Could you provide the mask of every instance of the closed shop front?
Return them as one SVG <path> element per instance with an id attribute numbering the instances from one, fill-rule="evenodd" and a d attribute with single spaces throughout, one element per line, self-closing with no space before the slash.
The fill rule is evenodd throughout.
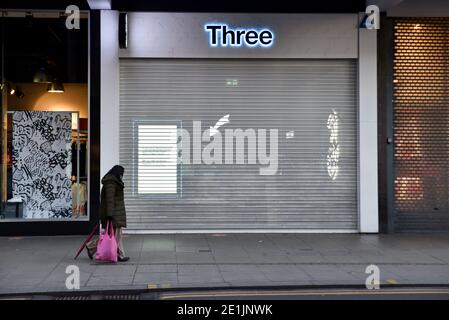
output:
<path id="1" fill-rule="evenodd" d="M 357 230 L 357 173 L 356 66 L 354 60 L 272 60 L 122 59 L 120 73 L 120 162 L 128 173 L 125 179 L 130 228 L 141 229 L 214 229 L 304 229 Z M 191 153 L 186 158 L 191 158 L 197 141 L 193 138 L 195 120 L 202 134 L 225 116 L 229 122 L 220 127 L 221 137 L 217 142 L 217 135 L 210 136 L 211 143 L 200 142 L 201 155 L 208 155 L 207 146 L 217 143 L 212 163 L 204 159 L 195 163 L 186 163 L 173 157 L 181 157 L 181 153 Z M 178 144 L 167 131 L 162 131 L 167 125 L 187 131 L 192 139 Z M 224 140 L 230 137 L 232 131 L 234 141 L 231 156 Z M 245 133 L 243 144 L 235 135 L 238 129 Z M 164 149 L 159 147 L 172 141 L 173 145 Z M 143 134 L 146 127 L 154 129 Z M 262 154 L 257 150 L 261 148 L 266 148 Z M 270 161 L 264 164 L 265 157 Z"/>
<path id="2" fill-rule="evenodd" d="M 368 202 L 360 197 L 360 186 L 369 184 L 361 178 L 360 161 L 361 157 L 360 144 L 376 119 L 365 120 L 369 123 L 360 130 L 361 119 L 366 117 L 360 110 L 360 91 L 366 90 L 360 83 L 361 58 L 359 45 L 358 14 L 319 15 L 265 15 L 128 13 L 127 45 L 109 60 L 114 67 L 109 77 L 102 76 L 102 84 L 111 88 L 105 98 L 112 103 L 107 111 L 102 107 L 102 135 L 111 132 L 102 139 L 102 171 L 115 162 L 125 166 L 124 180 L 129 232 L 370 232 L 377 229 L 377 212 L 363 211 Z M 119 14 L 109 13 L 105 17 L 114 22 Z"/>
<path id="3" fill-rule="evenodd" d="M 396 18 L 394 24 L 395 59 L 394 64 L 394 180 L 394 231 L 449 231 L 449 122 L 449 18 Z"/>

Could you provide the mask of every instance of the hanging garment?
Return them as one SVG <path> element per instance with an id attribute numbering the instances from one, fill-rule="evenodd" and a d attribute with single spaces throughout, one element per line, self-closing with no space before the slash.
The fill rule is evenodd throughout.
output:
<path id="1" fill-rule="evenodd" d="M 74 182 L 72 185 L 72 210 L 74 215 L 86 215 L 87 193 L 87 186 L 85 182 L 78 183 Z"/>

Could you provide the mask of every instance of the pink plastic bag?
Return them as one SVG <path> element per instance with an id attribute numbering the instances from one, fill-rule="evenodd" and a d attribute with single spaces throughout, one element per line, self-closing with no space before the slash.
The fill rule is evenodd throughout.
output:
<path id="1" fill-rule="evenodd" d="M 103 261 L 117 262 L 118 260 L 117 247 L 117 243 L 114 232 L 114 229 L 111 221 L 108 221 L 104 234 L 101 234 L 99 240 L 97 248 L 96 256 L 96 260 Z"/>

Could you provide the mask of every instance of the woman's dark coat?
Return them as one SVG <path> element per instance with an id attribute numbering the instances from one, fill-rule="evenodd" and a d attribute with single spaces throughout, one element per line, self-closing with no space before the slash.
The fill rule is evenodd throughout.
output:
<path id="1" fill-rule="evenodd" d="M 101 222 L 103 227 L 106 227 L 107 219 L 109 217 L 111 218 L 114 226 L 121 228 L 126 228 L 126 213 L 124 201 L 124 185 L 122 181 L 111 173 L 105 175 L 101 181 L 103 185 L 101 192 L 100 212 L 100 216 Z"/>

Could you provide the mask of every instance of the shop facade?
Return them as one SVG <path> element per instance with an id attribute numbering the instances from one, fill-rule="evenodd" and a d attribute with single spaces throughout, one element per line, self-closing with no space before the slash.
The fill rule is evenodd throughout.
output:
<path id="1" fill-rule="evenodd" d="M 388 232 L 447 232 L 449 228 L 449 217 L 448 196 L 449 192 L 448 171 L 448 110 L 449 100 L 448 82 L 449 63 L 448 36 L 449 32 L 448 3 L 440 1 L 432 1 L 428 3 L 406 2 L 393 8 L 384 8 L 385 13 L 382 19 L 378 55 L 379 79 L 379 195 L 381 231 Z"/>
<path id="2" fill-rule="evenodd" d="M 449 229 L 448 138 L 448 31 L 447 4 L 435 0 L 422 5 L 413 0 L 388 5 L 380 1 L 368 1 L 357 8 L 331 8 L 325 13 L 224 13 L 152 12 L 153 8 L 116 1 L 110 10 L 97 1 L 76 1 L 81 10 L 81 31 L 61 29 L 64 7 L 52 10 L 4 9 L 2 15 L 6 61 L 2 78 L 2 151 L 0 232 L 2 236 L 33 235 L 87 234 L 97 222 L 102 177 L 115 163 L 125 166 L 125 188 L 130 233 L 167 233 L 284 232 L 313 233 L 443 232 Z M 378 5 L 381 12 L 380 30 L 367 30 L 363 24 L 365 6 Z M 45 25 L 43 39 L 25 48 L 33 40 L 19 41 L 34 24 L 34 31 Z M 52 76 L 47 82 L 33 80 L 42 68 Z M 39 59 L 15 61 L 25 52 Z M 84 52 L 85 60 L 68 53 L 72 52 Z M 64 94 L 54 93 L 63 84 Z M 316 8 L 297 12 L 321 12 Z"/>
<path id="3" fill-rule="evenodd" d="M 118 162 L 125 167 L 125 193 L 128 217 L 128 233 L 157 232 L 308 232 L 363 233 L 378 232 L 377 163 L 377 31 L 359 27 L 363 14 L 244 14 L 202 13 L 166 13 L 101 11 L 101 175 Z"/>
<path id="4" fill-rule="evenodd" d="M 19 128 L 12 121 L 26 121 L 30 110 L 36 118 L 67 116 L 66 139 L 61 134 L 61 150 L 71 154 L 70 163 L 55 163 L 68 181 L 65 202 L 53 203 L 46 207 L 41 200 L 37 212 L 22 209 L 34 200 L 32 195 L 22 201 L 22 208 L 14 203 L 14 191 L 3 199 L 5 218 L 0 221 L 1 236 L 87 234 L 97 222 L 102 176 L 115 164 L 123 164 L 129 233 L 187 233 L 274 232 L 323 233 L 375 233 L 379 231 L 377 186 L 377 31 L 359 27 L 364 14 L 268 14 L 119 12 L 114 10 L 82 10 L 87 36 L 87 74 L 83 87 L 82 110 L 60 108 L 62 104 L 44 100 L 30 108 L 31 104 L 21 99 L 15 108 L 10 97 L 2 105 L 3 119 L 13 119 L 4 128 Z M 78 150 L 77 126 L 81 126 L 86 136 L 86 151 Z M 73 205 L 81 183 L 85 185 L 83 206 Z M 64 204 L 71 214 L 50 216 L 53 209 Z M 41 134 L 35 139 L 40 152 L 55 142 L 45 143 Z M 24 83 L 26 97 L 34 96 L 35 85 Z M 47 195 L 63 195 L 58 184 Z M 64 83 L 66 97 L 73 86 L 67 79 Z M 16 153 L 16 162 L 25 158 Z M 33 180 L 31 184 L 46 190 Z M 31 118 L 31 132 L 36 119 Z M 2 195 L 9 190 L 2 185 Z M 74 167 L 81 173 L 73 176 Z"/>

